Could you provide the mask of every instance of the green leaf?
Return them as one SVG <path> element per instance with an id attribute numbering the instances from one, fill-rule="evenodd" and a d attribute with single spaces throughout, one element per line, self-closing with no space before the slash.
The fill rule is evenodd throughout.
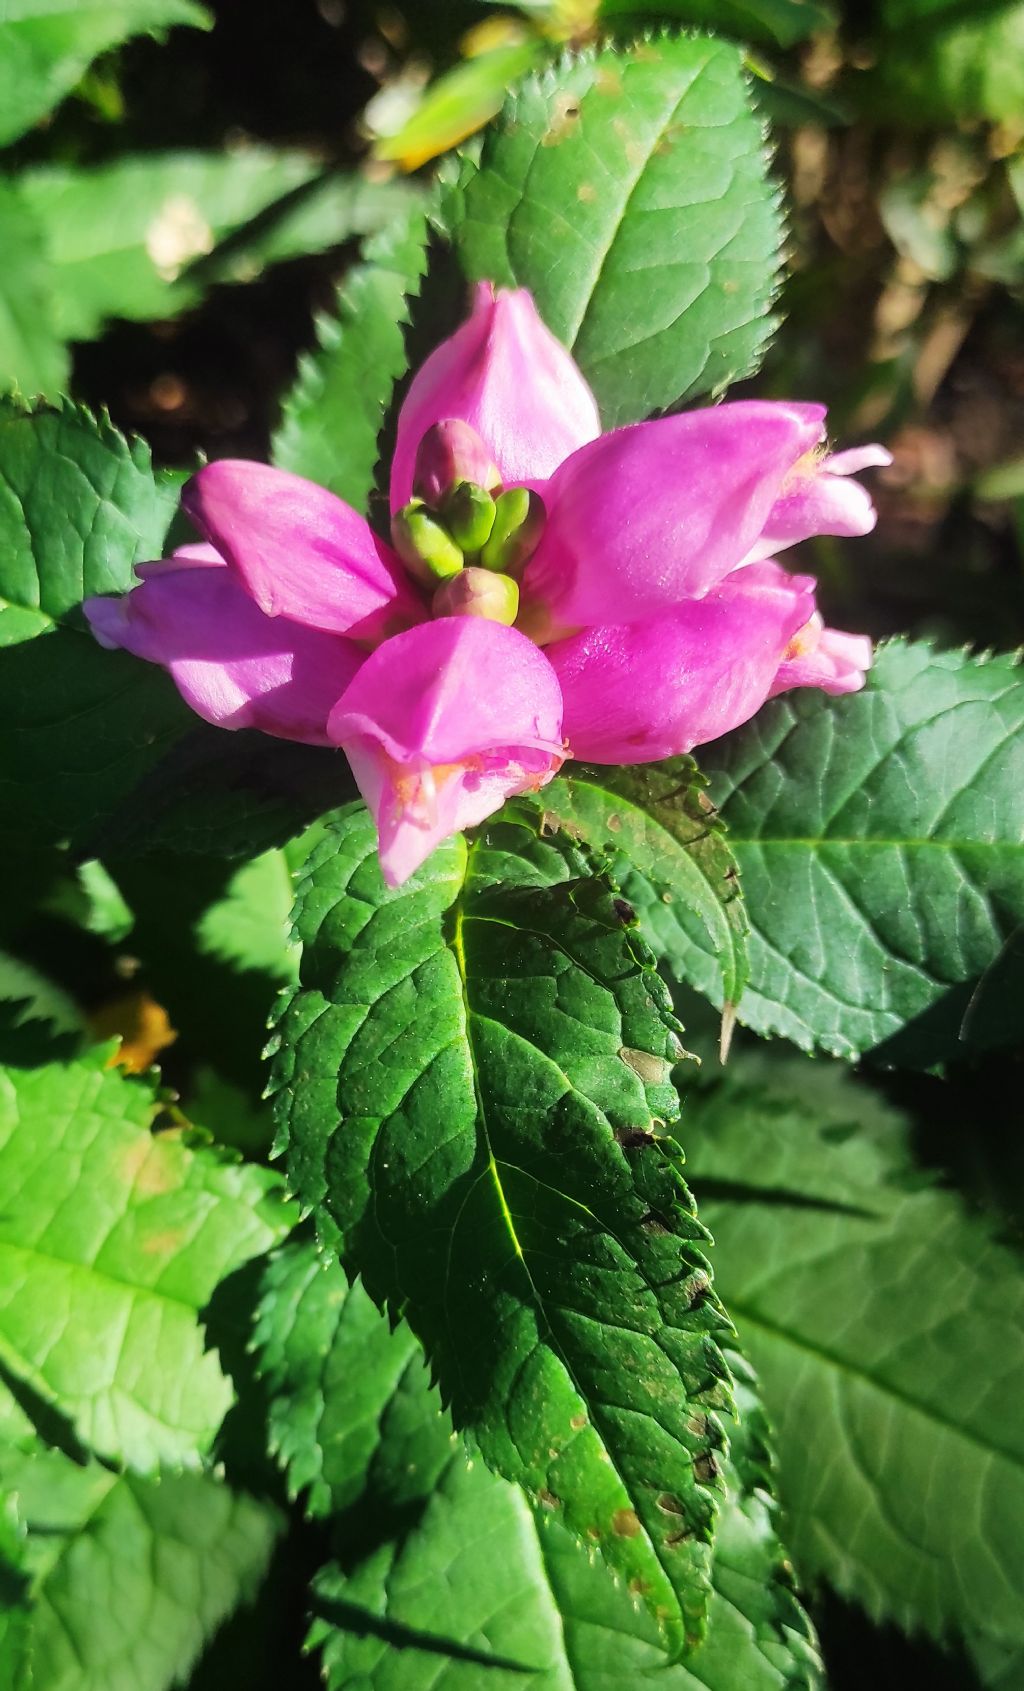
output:
<path id="1" fill-rule="evenodd" d="M 151 319 L 173 315 L 199 298 L 207 279 L 251 279 L 269 261 L 341 242 L 393 216 L 397 205 L 390 185 L 370 184 L 358 177 L 331 177 L 318 184 L 320 167 L 308 154 L 249 146 L 225 153 L 182 152 L 122 157 L 90 169 L 49 164 L 24 171 L 19 179 L 20 193 L 45 236 L 57 299 L 57 321 L 65 339 L 87 340 L 97 335 L 108 318 Z M 219 257 L 211 249 L 230 235 L 243 235 L 240 246 Z M 296 204 L 295 214 L 273 215 L 282 197 Z M 259 222 L 269 219 L 269 231 L 258 234 Z"/>
<path id="2" fill-rule="evenodd" d="M 965 6 L 933 0 L 884 0 L 875 41 L 876 56 L 870 68 L 851 77 L 850 91 L 867 110 L 901 126 L 918 127 L 967 121 L 1013 122 L 1019 115 L 1024 96 L 1024 4 L 1016 3 Z"/>
<path id="3" fill-rule="evenodd" d="M 106 420 L 93 418 L 85 408 L 65 402 L 58 409 L 29 412 L 12 405 L 0 406 L 0 589 L 4 618 L 11 607 L 40 614 L 38 627 L 61 618 L 88 595 L 121 592 L 131 586 L 133 564 L 159 556 L 177 500 L 176 489 L 159 488 L 152 474 L 149 449 L 140 441 L 127 442 Z"/>
<path id="4" fill-rule="evenodd" d="M 788 1543 L 804 1580 L 823 1576 L 878 1617 L 942 1638 L 963 1630 L 1004 1649 L 1024 1646 L 1024 1423 L 1019 1413 L 1024 1377 L 1019 1331 L 1024 1312 L 1022 1263 L 948 1192 L 927 1188 L 910 1160 L 905 1124 L 898 1114 L 831 1064 L 749 1057 L 707 1093 L 688 1099 L 692 1178 L 716 1240 L 716 1270 L 745 1348 L 757 1367 L 777 1446 Z"/>
<path id="5" fill-rule="evenodd" d="M 55 1032 L 81 1035 L 85 1030 L 81 1012 L 67 993 L 33 966 L 4 950 L 0 950 L 0 1002 L 19 1007 L 14 1021 L 38 1021 L 48 1024 Z"/>
<path id="6" fill-rule="evenodd" d="M 300 883 L 295 930 L 303 944 L 302 985 L 278 1025 L 275 1079 L 292 1184 L 375 1299 L 402 1312 L 423 1341 L 458 1425 L 473 1429 L 490 1464 L 556 1509 L 569 1528 L 639 1586 L 676 1646 L 699 1634 L 708 1578 L 720 1428 L 712 1410 L 727 1400 L 717 1335 L 725 1326 L 701 1248 L 705 1237 L 681 1177 L 679 1149 L 657 1130 L 678 1113 L 671 1068 L 682 1052 L 667 996 L 625 903 L 568 848 L 558 849 L 521 824 L 495 823 L 470 847 L 457 835 L 399 892 L 384 890 L 376 858 L 375 829 L 361 807 L 342 811 Z"/>
<path id="7" fill-rule="evenodd" d="M 195 1465 L 210 1444 L 232 1395 L 215 1355 L 206 1351 L 198 1315 L 222 1277 L 284 1236 L 289 1224 L 277 1177 L 265 1170 L 228 1162 L 207 1149 L 189 1149 L 178 1133 L 149 1131 L 156 1106 L 151 1089 L 103 1067 L 108 1053 L 104 1048 L 74 1063 L 0 1071 L 0 1186 L 6 1195 L 0 1221 L 0 1359 L 26 1386 L 59 1409 L 96 1453 L 144 1470 L 162 1463 Z"/>
<path id="8" fill-rule="evenodd" d="M 269 1446 L 286 1471 L 291 1498 L 307 1491 L 310 1515 L 334 1516 L 358 1500 L 372 1480 L 374 1494 L 392 1506 L 427 1497 L 452 1451 L 451 1428 L 430 1388 L 420 1345 L 404 1322 L 392 1331 L 360 1284 L 350 1286 L 339 1263 L 321 1256 L 314 1245 L 297 1239 L 284 1245 L 266 1266 L 251 1347 L 269 1396 Z"/>
<path id="9" fill-rule="evenodd" d="M 27 1560 L 33 1577 L 29 1669 L 8 1684 L 17 1691 L 164 1691 L 181 1683 L 201 1649 L 231 1611 L 254 1598 L 282 1523 L 277 1511 L 204 1475 L 162 1475 L 157 1481 L 113 1473 L 93 1462 L 82 1468 L 57 1451 L 38 1450 L 29 1454 L 0 1453 L 0 1486 L 13 1496 L 27 1535 Z"/>
<path id="10" fill-rule="evenodd" d="M 358 509 L 365 509 L 378 459 L 378 438 L 394 387 L 407 366 L 403 326 L 408 320 L 408 299 L 417 293 L 426 268 L 427 223 L 424 214 L 418 213 L 367 243 L 364 262 L 352 269 L 337 292 L 337 317 L 321 317 L 318 322 L 318 347 L 301 362 L 297 382 L 285 403 L 282 421 L 273 439 L 273 462 L 330 488 Z"/>
<path id="11" fill-rule="evenodd" d="M 153 478 L 148 449 L 140 442 L 128 443 L 110 424 L 73 405 L 34 413 L 0 404 L 0 708 L 4 729 L 0 761 L 0 834 L 19 848 L 86 835 L 104 811 L 125 794 L 181 734 L 190 717 L 165 675 L 123 654 L 106 652 L 69 615 L 86 595 L 123 591 L 132 583 L 135 562 L 160 557 L 177 496 L 174 486 L 160 487 Z"/>
<path id="12" fill-rule="evenodd" d="M 750 724 L 701 752 L 739 866 L 750 925 L 750 980 L 739 1017 L 755 1030 L 849 1058 L 873 1050 L 880 1058 L 926 1065 L 957 1054 L 962 1020 L 975 986 L 1024 918 L 1024 674 L 1012 658 L 976 658 L 919 644 L 893 643 L 881 649 L 863 693 L 838 699 L 805 689 L 769 703 Z M 980 1021 L 972 1029 L 972 1041 L 984 1039 Z"/>
<path id="13" fill-rule="evenodd" d="M 24 1535 L 20 1529 L 12 1499 L 0 1498 L 0 1676 L 0 1683 L 13 1687 L 20 1681 L 24 1682 L 28 1671 L 30 1611 L 28 1601 L 28 1579 L 25 1567 Z"/>
<path id="14" fill-rule="evenodd" d="M 809 1624 L 790 1590 L 764 1484 L 758 1408 L 750 1393 L 750 1407 L 734 1433 L 735 1461 L 725 1467 L 732 1491 L 723 1506 L 716 1544 L 707 1638 L 687 1664 L 667 1664 L 652 1617 L 584 1551 L 541 1503 L 531 1507 L 516 1489 L 453 1452 L 420 1521 L 404 1536 L 371 1553 L 346 1576 L 336 1565 L 325 1569 L 314 1584 L 314 1623 L 310 1643 L 322 1645 L 328 1691 L 473 1691 L 483 1683 L 534 1691 L 614 1691 L 655 1680 L 668 1691 L 780 1691 L 819 1685 L 819 1665 Z"/>
<path id="15" fill-rule="evenodd" d="M 93 59 L 137 33 L 158 33 L 175 24 L 209 27 L 210 15 L 191 0 L 5 0 L 0 48 L 0 145 L 6 145 L 40 119 L 74 87 Z"/>
<path id="16" fill-rule="evenodd" d="M 736 865 L 717 814 L 705 791 L 707 783 L 690 758 L 681 758 L 661 764 L 622 768 L 575 766 L 543 790 L 544 823 L 561 826 L 599 851 L 613 855 L 613 876 L 638 912 L 645 936 L 670 963 L 678 977 L 704 993 L 720 992 L 727 1004 L 738 1002 L 748 975 L 746 948 L 747 925 Z"/>
<path id="17" fill-rule="evenodd" d="M 543 50 L 537 40 L 528 38 L 501 45 L 472 56 L 450 69 L 429 86 L 418 106 L 397 132 L 377 139 L 374 150 L 377 157 L 399 163 L 404 169 L 413 170 L 474 134 L 500 110 L 509 88 L 535 65 Z"/>
<path id="18" fill-rule="evenodd" d="M 51 276 L 45 253 L 42 232 L 17 183 L 0 176 L 0 248 L 4 256 L 0 288 L 0 392 L 18 391 L 29 396 L 38 394 L 55 395 L 67 385 L 70 361 L 57 326 Z"/>
<path id="19" fill-rule="evenodd" d="M 196 938 L 199 951 L 244 969 L 259 970 L 285 983 L 298 979 L 297 953 L 289 938 L 290 917 L 294 891 L 288 853 L 273 849 L 243 864 L 231 877 L 222 895 L 204 911 L 197 925 Z"/>
<path id="20" fill-rule="evenodd" d="M 755 368 L 774 324 L 768 312 L 775 290 L 781 239 L 777 192 L 768 179 L 761 124 L 751 105 L 738 48 L 702 37 L 656 37 L 626 55 L 610 49 L 563 61 L 513 94 L 485 141 L 479 170 L 454 198 L 455 233 L 469 277 L 531 288 L 548 327 L 571 349 L 595 390 L 608 428 L 722 388 Z"/>
<path id="21" fill-rule="evenodd" d="M 788 47 L 816 32 L 835 27 L 834 10 L 822 0 L 601 0 L 598 13 L 602 21 L 614 27 L 617 22 L 661 18 L 692 26 L 703 27 L 744 40 L 764 41 Z"/>

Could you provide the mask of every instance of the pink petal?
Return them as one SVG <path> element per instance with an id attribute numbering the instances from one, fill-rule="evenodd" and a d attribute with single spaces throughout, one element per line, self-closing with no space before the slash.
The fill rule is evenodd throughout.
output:
<path id="1" fill-rule="evenodd" d="M 456 417 L 470 424 L 487 444 L 506 484 L 546 479 L 571 452 L 599 435 L 601 425 L 594 397 L 570 354 L 544 325 L 527 290 L 496 291 L 486 282 L 475 289 L 473 309 L 467 321 L 432 353 L 415 376 L 400 413 L 391 481 L 391 509 L 401 508 L 411 496 L 417 448 L 431 425 Z"/>
<path id="2" fill-rule="evenodd" d="M 873 444 L 823 458 L 810 453 L 793 468 L 767 518 L 763 532 L 750 551 L 748 562 L 767 557 L 816 535 L 862 536 L 872 531 L 877 519 L 873 502 L 867 490 L 850 477 L 858 470 L 889 465 L 893 456 L 882 446 Z"/>
<path id="3" fill-rule="evenodd" d="M 561 734 L 561 700 L 558 684 L 544 655 L 518 631 L 483 619 L 440 619 L 392 638 L 370 656 L 329 717 L 330 739 L 344 748 L 378 829 L 382 869 L 387 885 L 400 885 L 444 838 L 491 815 L 511 793 L 540 789 L 556 772 L 564 758 Z"/>
<path id="4" fill-rule="evenodd" d="M 396 555 L 352 508 L 325 489 L 288 472 L 254 462 L 223 460 L 204 467 L 185 487 L 182 498 L 184 508 L 238 576 L 262 612 L 271 617 L 284 616 L 312 628 L 345 635 L 367 646 L 424 618 L 424 604 Z"/>
<path id="5" fill-rule="evenodd" d="M 778 672 L 769 697 L 797 687 L 816 686 L 833 696 L 861 690 L 873 660 L 872 644 L 869 637 L 826 628 L 817 612 L 792 640 Z"/>
<path id="6" fill-rule="evenodd" d="M 123 648 L 168 670 L 186 703 L 203 719 L 227 729 L 256 728 L 280 737 L 321 745 L 330 744 L 326 724 L 331 709 L 366 657 L 351 641 L 280 618 L 266 618 L 224 564 L 195 555 L 142 567 L 143 583 L 121 598 L 92 598 L 83 604 L 87 619 L 101 645 Z"/>
<path id="7" fill-rule="evenodd" d="M 821 407 L 750 401 L 669 417 L 616 431 L 582 448 L 560 467 L 542 492 L 548 512 L 547 524 L 523 580 L 524 611 L 519 623 L 542 642 L 576 629 L 634 621 L 704 593 L 740 564 L 763 527 L 788 472 L 822 435 L 825 411 Z"/>
<path id="8" fill-rule="evenodd" d="M 591 629 L 545 649 L 561 685 L 564 703 L 563 726 L 571 756 L 600 763 L 631 763 L 652 761 L 689 751 L 749 719 L 768 697 L 788 643 L 814 612 L 813 579 L 788 576 L 774 564 L 759 564 L 736 572 L 706 596 L 641 622 Z"/>

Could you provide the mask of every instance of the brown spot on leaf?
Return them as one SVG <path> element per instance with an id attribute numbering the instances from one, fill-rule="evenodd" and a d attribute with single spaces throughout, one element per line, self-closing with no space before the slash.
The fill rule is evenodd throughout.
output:
<path id="1" fill-rule="evenodd" d="M 153 1234 L 142 1242 L 142 1253 L 148 1255 L 168 1255 L 176 1253 L 185 1241 L 187 1236 L 185 1228 L 168 1228 Z"/>
<path id="2" fill-rule="evenodd" d="M 577 1414 L 572 1417 L 570 1421 L 570 1427 L 575 1431 L 579 1431 L 587 1426 L 587 1416 L 584 1414 Z"/>
<path id="3" fill-rule="evenodd" d="M 654 1143 L 655 1136 L 648 1128 L 615 1128 L 614 1136 L 619 1145 L 624 1149 L 634 1149 L 644 1147 Z"/>
<path id="4" fill-rule="evenodd" d="M 582 182 L 577 189 L 577 197 L 579 201 L 585 204 L 593 203 L 598 197 L 596 188 L 591 182 Z"/>
<path id="5" fill-rule="evenodd" d="M 641 1080 L 645 1085 L 654 1085 L 664 1083 L 670 1077 L 671 1065 L 666 1059 L 649 1052 L 624 1046 L 619 1049 L 618 1056 Z"/>
<path id="6" fill-rule="evenodd" d="M 538 1501 L 546 1508 L 553 1510 L 559 1507 L 559 1500 L 551 1491 L 546 1488 L 542 1488 L 537 1492 Z"/>
<path id="7" fill-rule="evenodd" d="M 541 146 L 548 147 L 559 144 L 575 131 L 581 116 L 581 109 L 577 96 L 565 92 L 556 95 L 552 103 L 548 127 L 541 141 Z"/>
<path id="8" fill-rule="evenodd" d="M 639 1535 L 641 1528 L 641 1524 L 635 1510 L 624 1508 L 616 1511 L 612 1518 L 612 1529 L 616 1536 L 627 1538 L 633 1538 Z"/>
<path id="9" fill-rule="evenodd" d="M 717 1476 L 719 1472 L 718 1464 L 713 1452 L 707 1452 L 698 1456 L 695 1460 L 693 1466 L 694 1475 L 698 1483 L 706 1485 L 711 1483 Z"/>
<path id="10" fill-rule="evenodd" d="M 657 1505 L 663 1512 L 680 1516 L 685 1516 L 685 1508 L 681 1501 L 672 1494 L 662 1493 L 657 1499 Z"/>

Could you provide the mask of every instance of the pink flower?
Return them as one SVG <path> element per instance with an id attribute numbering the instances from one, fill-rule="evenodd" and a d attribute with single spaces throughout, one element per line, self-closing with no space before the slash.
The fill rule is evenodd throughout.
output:
<path id="1" fill-rule="evenodd" d="M 741 724 L 775 693 L 809 684 L 837 694 L 861 687 L 872 655 L 866 638 L 827 629 L 816 610 L 813 579 L 785 572 L 773 554 L 815 534 L 863 534 L 874 525 L 874 507 L 852 472 L 890 460 L 880 446 L 825 456 L 823 407 L 745 400 L 602 434 L 593 397 L 572 359 L 540 321 L 529 295 L 480 286 L 467 322 L 432 354 L 416 377 L 401 411 L 391 480 L 395 547 L 339 498 L 295 476 L 258 464 L 220 461 L 198 472 L 182 499 L 205 542 L 138 570 L 142 580 L 124 599 L 90 599 L 84 609 L 99 640 L 165 666 L 189 705 L 209 721 L 344 748 L 377 826 L 384 878 L 396 886 L 413 873 L 440 840 L 491 815 L 510 794 L 542 788 L 568 755 L 610 763 L 651 761 L 686 751 Z"/>

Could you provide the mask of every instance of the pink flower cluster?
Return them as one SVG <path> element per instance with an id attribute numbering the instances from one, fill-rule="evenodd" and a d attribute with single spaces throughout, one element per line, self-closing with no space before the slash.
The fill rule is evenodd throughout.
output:
<path id="1" fill-rule="evenodd" d="M 480 286 L 469 319 L 420 368 L 402 409 L 391 476 L 391 509 L 400 513 L 424 482 L 424 446 L 453 418 L 492 472 L 490 494 L 517 487 L 533 490 L 531 550 L 519 569 L 519 607 L 514 626 L 469 593 L 442 601 L 342 499 L 294 475 L 253 462 L 215 461 L 188 482 L 182 503 L 206 541 L 139 568 L 140 584 L 122 598 L 90 599 L 84 608 L 97 638 L 167 668 L 188 705 L 209 722 L 344 749 L 377 825 L 384 878 L 400 885 L 445 836 L 486 819 L 511 794 L 542 788 L 569 756 L 604 763 L 640 763 L 684 752 L 746 721 L 771 695 L 803 685 L 841 694 L 861 687 L 872 653 L 867 638 L 825 628 L 816 610 L 814 579 L 785 572 L 774 555 L 813 534 L 866 534 L 876 520 L 870 498 L 850 473 L 890 459 L 877 445 L 826 457 L 822 406 L 745 400 L 602 433 L 594 399 L 574 361 L 541 322 L 529 294 Z"/>

